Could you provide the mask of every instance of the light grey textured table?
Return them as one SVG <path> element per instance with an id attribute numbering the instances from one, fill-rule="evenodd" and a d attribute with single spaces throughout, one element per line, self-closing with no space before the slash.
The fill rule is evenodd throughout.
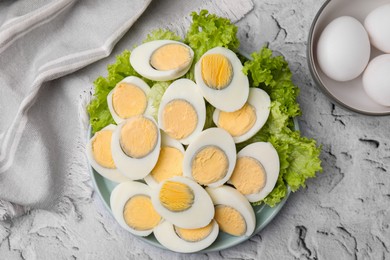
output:
<path id="1" fill-rule="evenodd" d="M 308 0 L 301 1 L 265 0 L 255 2 L 255 8 L 245 18 L 238 22 L 242 51 L 249 52 L 257 50 L 267 43 L 271 49 L 281 52 L 289 62 L 294 81 L 301 89 L 299 100 L 303 113 L 299 120 L 302 134 L 316 139 L 322 146 L 323 173 L 316 178 L 308 181 L 307 187 L 293 194 L 277 217 L 263 230 L 248 241 L 230 249 L 214 253 L 185 255 L 173 253 L 150 246 L 120 228 L 104 207 L 98 196 L 94 192 L 87 174 L 83 183 L 79 183 L 80 194 L 79 198 L 69 197 L 66 214 L 33 209 L 28 215 L 0 225 L 0 259 L 210 259 L 390 259 L 390 117 L 369 117 L 353 113 L 332 104 L 315 86 L 307 67 L 306 54 L 307 36 L 313 17 L 324 1 Z M 94 71 L 95 66 L 102 68 L 113 59 L 105 59 L 98 64 L 84 69 L 82 73 L 90 72 L 90 77 L 78 79 L 85 82 L 86 86 L 103 71 Z M 126 35 L 124 40 L 119 43 L 114 52 L 119 54 L 125 47 L 124 42 L 136 43 L 131 35 Z M 155 1 L 148 10 L 149 14 L 158 13 L 162 5 L 168 5 L 163 1 Z M 145 19 L 141 18 L 131 30 L 136 33 L 141 27 Z M 163 9 L 174 11 L 176 6 Z"/>

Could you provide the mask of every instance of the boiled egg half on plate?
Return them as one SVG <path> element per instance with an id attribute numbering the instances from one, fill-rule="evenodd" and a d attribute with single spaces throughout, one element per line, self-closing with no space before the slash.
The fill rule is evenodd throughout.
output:
<path id="1" fill-rule="evenodd" d="M 116 166 L 113 159 L 111 147 L 111 142 L 113 133 L 117 126 L 111 124 L 105 127 L 99 131 L 95 133 L 93 137 L 88 141 L 86 148 L 86 153 L 89 161 L 91 165 L 99 174 L 108 179 L 114 182 L 119 183 L 124 181 L 128 181 L 130 179 L 121 174 L 121 173 Z"/>
<path id="2" fill-rule="evenodd" d="M 112 137 L 111 147 L 113 159 L 114 162 L 123 175 L 133 180 L 142 179 L 149 174 L 157 162 L 160 153 L 161 137 L 160 131 L 158 128 L 157 124 L 153 118 L 149 116 L 139 115 L 127 119 L 117 126 Z"/>
<path id="3" fill-rule="evenodd" d="M 228 112 L 232 112 L 237 110 L 244 106 L 248 98 L 249 92 L 249 84 L 248 77 L 242 72 L 243 66 L 235 53 L 227 48 L 220 47 L 216 47 L 204 53 L 200 60 L 196 63 L 194 72 L 195 76 L 195 80 L 199 87 L 201 92 L 206 100 L 212 105 L 218 109 Z"/>
<path id="4" fill-rule="evenodd" d="M 153 205 L 156 210 L 165 220 L 178 227 L 186 229 L 193 229 L 205 227 L 210 223 L 214 216 L 214 208 L 210 197 L 207 193 L 204 188 L 194 181 L 185 177 L 178 176 L 162 181 L 158 187 L 152 190 L 152 196 L 151 196 Z"/>
<path id="5" fill-rule="evenodd" d="M 183 165 L 183 175 L 194 180 L 199 184 L 212 187 L 216 187 L 225 183 L 230 177 L 233 171 L 236 161 L 236 149 L 234 141 L 230 134 L 221 128 L 210 128 L 205 130 L 188 146 L 184 156 Z"/>
<path id="6" fill-rule="evenodd" d="M 154 234 L 156 238 L 162 245 L 171 250 L 176 252 L 187 253 L 196 252 L 208 247 L 215 241 L 218 235 L 219 231 L 219 227 L 216 221 L 212 220 L 207 226 L 201 228 L 193 229 L 185 229 L 177 227 L 170 223 L 166 221 L 157 226 L 154 230 Z"/>
<path id="7" fill-rule="evenodd" d="M 215 206 L 215 215 L 214 217 L 218 224 L 220 229 L 224 232 L 233 236 L 250 236 L 254 232 L 256 220 L 254 211 L 252 207 L 248 201 L 240 192 L 233 188 L 226 185 L 215 188 L 207 187 L 206 190 L 212 199 Z"/>
<path id="8" fill-rule="evenodd" d="M 272 145 L 271 143 L 265 142 L 256 142 L 245 147 L 237 154 L 237 161 L 233 172 L 228 183 L 232 185 L 251 202 L 256 202 L 262 200 L 273 190 L 279 175 L 280 166 L 278 153 Z"/>
<path id="9" fill-rule="evenodd" d="M 116 85 L 109 93 L 107 96 L 107 102 L 109 110 L 115 122 L 119 124 L 126 119 L 135 116 L 145 114 L 151 114 L 153 109 L 147 97 L 150 91 L 150 87 L 140 78 L 134 76 L 130 76 L 125 78 L 118 83 Z"/>
<path id="10" fill-rule="evenodd" d="M 195 83 L 188 79 L 180 79 L 173 82 L 168 88 L 163 95 L 161 101 L 158 112 L 158 122 L 161 129 L 168 135 L 186 145 L 196 138 L 203 129 L 206 118 L 206 111 L 205 102 Z"/>
<path id="11" fill-rule="evenodd" d="M 161 216 L 157 213 L 152 204 L 151 199 L 151 189 L 146 184 L 134 181 L 128 181 L 117 185 L 111 193 L 110 198 L 110 204 L 113 215 L 117 221 L 123 228 L 132 233 L 139 236 L 147 236 L 153 232 L 153 230 L 162 220 Z"/>
<path id="12" fill-rule="evenodd" d="M 158 186 L 159 183 L 165 180 L 175 176 L 182 176 L 183 174 L 182 165 L 185 151 L 183 145 L 178 141 L 170 137 L 162 131 L 161 133 L 161 147 L 158 160 L 155 166 L 150 173 L 144 179 L 149 186 L 154 188 Z"/>
<path id="13" fill-rule="evenodd" d="M 269 96 L 264 90 L 257 88 L 250 88 L 248 101 L 244 105 L 243 107 L 236 111 L 231 112 L 227 112 L 217 109 L 214 111 L 213 118 L 214 123 L 219 127 L 224 129 L 230 133 L 233 137 L 235 143 L 240 143 L 245 141 L 252 137 L 263 127 L 267 120 L 270 112 L 271 101 Z"/>
<path id="14" fill-rule="evenodd" d="M 155 41 L 147 42 L 135 48 L 130 55 L 130 62 L 134 69 L 141 75 L 146 78 L 157 81 L 166 81 L 178 78 L 184 75 L 190 68 L 193 60 L 194 54 L 193 50 L 187 45 L 178 41 L 166 40 L 157 40 Z"/>

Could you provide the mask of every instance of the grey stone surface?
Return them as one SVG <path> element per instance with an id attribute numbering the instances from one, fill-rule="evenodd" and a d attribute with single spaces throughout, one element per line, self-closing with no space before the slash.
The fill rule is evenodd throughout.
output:
<path id="1" fill-rule="evenodd" d="M 229 249 L 209 254 L 193 254 L 183 255 L 156 248 L 141 241 L 119 227 L 103 205 L 98 195 L 94 193 L 88 176 L 82 184 L 84 192 L 80 198 L 69 197 L 67 211 L 59 213 L 42 210 L 33 210 L 26 215 L 11 221 L 3 222 L 0 226 L 0 259 L 218 259 L 222 258 L 231 259 L 390 259 L 390 122 L 389 117 L 372 117 L 356 114 L 332 104 L 318 89 L 311 78 L 306 61 L 306 47 L 308 33 L 313 17 L 324 1 L 308 0 L 264 0 L 255 2 L 254 10 L 238 22 L 242 51 L 249 52 L 256 51 L 265 44 L 284 55 L 289 62 L 294 81 L 301 89 L 299 100 L 303 113 L 299 120 L 302 134 L 316 139 L 322 146 L 323 173 L 308 181 L 307 188 L 295 192 L 275 219 L 263 230 L 248 241 Z M 85 69 L 82 73 L 90 72 L 90 78 L 77 78 L 77 73 L 73 77 L 79 81 L 88 83 L 101 74 L 105 65 L 113 60 L 104 59 L 95 67 Z M 119 53 L 130 43 L 138 42 L 130 35 L 126 35 L 124 40 L 120 42 L 114 52 Z M 146 12 L 158 13 L 160 4 L 164 1 L 156 1 Z M 132 30 L 135 34 L 143 27 L 139 23 L 146 22 L 141 19 Z"/>

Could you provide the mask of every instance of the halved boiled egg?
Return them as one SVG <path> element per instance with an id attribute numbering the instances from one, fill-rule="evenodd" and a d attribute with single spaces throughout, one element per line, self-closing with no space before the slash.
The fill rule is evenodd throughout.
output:
<path id="1" fill-rule="evenodd" d="M 172 177 L 177 176 L 182 176 L 183 172 L 182 168 L 184 155 L 185 150 L 182 144 L 178 141 L 170 137 L 166 133 L 161 133 L 161 147 L 158 160 L 155 166 L 150 173 L 144 179 L 147 184 L 152 187 L 156 187 L 161 182 Z"/>
<path id="2" fill-rule="evenodd" d="M 151 189 L 146 184 L 129 180 L 128 182 L 124 182 L 116 186 L 113 190 L 110 197 L 110 206 L 114 216 L 117 221 L 123 228 L 136 235 L 141 236 L 147 236 L 152 233 L 154 228 L 161 222 L 162 218 L 155 210 L 151 201 Z"/>
<path id="3" fill-rule="evenodd" d="M 199 87 L 205 99 L 212 105 L 218 109 L 228 112 L 232 112 L 237 110 L 244 106 L 248 98 L 249 92 L 249 83 L 248 78 L 242 71 L 243 67 L 236 54 L 227 48 L 220 47 L 216 47 L 204 53 L 195 66 L 195 80 Z"/>
<path id="4" fill-rule="evenodd" d="M 116 128 L 115 125 L 110 124 L 104 128 L 94 134 L 87 144 L 86 149 L 88 159 L 91 165 L 99 174 L 108 179 L 114 182 L 121 183 L 119 182 L 128 181 L 129 179 L 123 175 L 121 173 L 117 168 L 113 160 L 111 149 L 111 142 L 113 133 Z"/>
<path id="5" fill-rule="evenodd" d="M 157 188 L 153 189 L 152 194 L 152 203 L 157 212 L 166 220 L 176 226 L 181 228 L 192 229 L 204 227 L 208 225 L 214 216 L 214 207 L 210 197 L 204 189 L 197 183 L 185 177 L 178 176 L 162 181 Z"/>
<path id="6" fill-rule="evenodd" d="M 215 214 L 214 218 L 217 222 L 221 231 L 234 236 L 250 236 L 253 232 L 255 228 L 256 220 L 254 211 L 252 207 L 246 198 L 239 192 L 235 189 L 229 186 L 224 185 L 216 188 L 212 188 L 208 187 L 206 190 L 212 199 L 215 206 Z"/>
<path id="7" fill-rule="evenodd" d="M 159 156 L 161 140 L 160 132 L 155 121 L 152 117 L 140 115 L 127 119 L 120 124 L 114 132 L 112 138 L 111 148 L 114 162 L 117 167 L 122 173 L 124 175 L 132 180 L 141 179 L 148 175 L 157 162 Z"/>
<path id="8" fill-rule="evenodd" d="M 107 102 L 109 110 L 115 122 L 119 124 L 124 120 L 133 116 L 145 114 L 151 114 L 152 110 L 151 102 L 148 101 L 148 94 L 150 91 L 150 87 L 141 79 L 137 77 L 133 76 L 129 76 L 120 81 L 109 93 L 107 96 Z"/>
<path id="9" fill-rule="evenodd" d="M 214 111 L 213 118 L 214 123 L 219 127 L 224 129 L 232 135 L 235 142 L 236 143 L 244 142 L 253 136 L 263 127 L 267 120 L 270 112 L 271 101 L 269 96 L 264 90 L 257 88 L 250 88 L 249 97 L 247 102 L 243 107 L 236 111 L 232 112 L 227 112 L 217 109 Z"/>
<path id="10" fill-rule="evenodd" d="M 146 78 L 157 81 L 164 81 L 176 79 L 184 75 L 190 68 L 193 60 L 194 54 L 193 50 L 187 45 L 181 42 L 170 40 L 157 40 L 155 41 L 147 42 L 135 48 L 131 53 L 130 58 L 130 62 L 133 67 L 138 73 Z"/>
<path id="11" fill-rule="evenodd" d="M 183 167 L 183 175 L 190 178 L 200 184 L 212 187 L 216 187 L 224 184 L 230 177 L 233 171 L 236 161 L 236 149 L 234 141 L 230 134 L 226 131 L 220 128 L 210 128 L 205 130 L 188 146 L 184 156 Z"/>
<path id="12" fill-rule="evenodd" d="M 229 182 L 231 184 L 251 202 L 256 202 L 263 199 L 273 190 L 279 175 L 280 166 L 279 157 L 277 152 L 270 142 L 256 142 L 244 147 L 238 154 L 235 168 Z"/>
<path id="13" fill-rule="evenodd" d="M 168 135 L 184 144 L 189 144 L 203 129 L 206 118 L 206 112 L 205 101 L 200 93 L 196 84 L 192 81 L 188 79 L 180 79 L 173 82 L 167 89 L 162 97 L 158 113 L 158 122 L 161 129 Z"/>
<path id="14" fill-rule="evenodd" d="M 218 235 L 219 229 L 218 225 L 215 220 L 212 220 L 207 226 L 195 229 L 185 229 L 177 227 L 166 221 L 157 226 L 154 230 L 154 234 L 156 238 L 162 245 L 171 250 L 177 252 L 183 253 L 187 253 L 196 252 L 204 249 L 211 245 L 216 239 Z"/>

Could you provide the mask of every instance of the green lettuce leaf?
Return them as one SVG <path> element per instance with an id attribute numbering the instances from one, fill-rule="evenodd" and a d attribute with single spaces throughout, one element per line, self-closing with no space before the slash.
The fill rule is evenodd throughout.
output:
<path id="1" fill-rule="evenodd" d="M 283 179 L 282 175 L 280 175 L 272 192 L 262 201 L 266 204 L 271 207 L 273 207 L 277 205 L 287 194 L 287 189 L 288 189 Z M 255 205 L 261 204 L 262 202 L 258 203 L 252 203 Z"/>
<path id="2" fill-rule="evenodd" d="M 204 127 L 204 129 L 208 129 L 209 128 L 214 127 L 216 126 L 213 121 L 213 114 L 215 110 L 215 107 L 214 107 L 210 104 L 207 102 L 206 103 L 206 119 Z"/>
<path id="3" fill-rule="evenodd" d="M 276 100 L 280 102 L 282 112 L 291 117 L 299 116 L 301 113 L 299 106 L 296 99 L 299 94 L 299 88 L 295 86 L 291 79 L 292 75 L 287 62 L 282 56 L 272 56 L 273 54 L 271 50 L 264 46 L 259 52 L 256 52 L 251 55 L 252 59 L 245 62 L 244 65 L 243 72 L 248 75 L 251 81 L 251 85 L 254 87 L 259 87 L 265 90 L 270 96 L 272 100 Z"/>
<path id="4" fill-rule="evenodd" d="M 270 115 L 266 123 L 260 131 L 250 139 L 243 143 L 237 145 L 237 149 L 241 149 L 251 143 L 261 141 L 270 142 L 274 146 L 278 153 L 280 162 L 280 171 L 278 180 L 272 192 L 262 201 L 252 203 L 257 206 L 263 202 L 270 206 L 274 206 L 282 200 L 287 194 L 287 184 L 293 192 L 301 187 L 305 187 L 305 183 L 308 178 L 315 177 L 316 172 L 322 171 L 321 162 L 319 158 L 320 150 L 315 141 L 301 136 L 299 131 L 294 130 L 293 118 L 301 113 L 299 106 L 296 100 L 299 93 L 299 88 L 292 83 L 291 76 L 291 72 L 285 59 L 281 56 L 274 56 L 270 49 L 264 47 L 260 52 L 251 54 L 253 60 L 249 60 L 244 63 L 243 72 L 249 76 L 250 84 L 254 87 L 259 87 L 265 90 L 270 96 L 272 101 L 271 106 Z"/>
<path id="5" fill-rule="evenodd" d="M 148 34 L 146 38 L 143 42 L 144 43 L 156 40 L 170 40 L 179 41 L 183 41 L 183 39 L 175 33 L 169 30 L 163 29 L 155 29 L 157 30 L 153 30 L 150 34 Z"/>
<path id="6" fill-rule="evenodd" d="M 116 84 L 124 78 L 131 75 L 136 76 L 141 76 L 131 67 L 129 59 L 130 55 L 130 51 L 126 50 L 116 57 L 116 63 L 108 65 L 107 69 L 108 71 L 108 76 L 105 78 L 101 76 L 97 78 L 94 82 L 94 97 L 86 108 L 90 116 L 90 124 L 91 124 L 93 133 L 100 130 L 109 124 L 115 124 L 115 123 L 108 109 L 107 100 L 107 96 L 110 91 L 114 88 Z"/>
<path id="7" fill-rule="evenodd" d="M 99 77 L 94 81 L 95 91 L 94 97 L 88 105 L 87 108 L 90 118 L 90 123 L 92 127 L 92 131 L 93 133 L 103 128 L 109 124 L 113 124 L 115 123 L 108 109 L 106 98 L 112 87 L 109 83 L 105 77 Z"/>
<path id="8" fill-rule="evenodd" d="M 192 23 L 187 33 L 185 41 L 195 52 L 195 62 L 208 50 L 218 46 L 228 48 L 236 52 L 239 46 L 239 41 L 236 35 L 237 33 L 237 26 L 235 25 L 228 19 L 220 17 L 214 14 L 209 14 L 207 10 L 202 10 L 199 14 L 195 12 L 191 13 L 192 19 Z"/>
<path id="9" fill-rule="evenodd" d="M 232 51 L 237 52 L 239 45 L 239 41 L 237 37 L 237 26 L 233 24 L 230 20 L 213 14 L 209 14 L 207 10 L 202 10 L 198 13 L 194 12 L 191 13 L 192 18 L 192 22 L 186 35 L 185 41 L 194 51 L 194 61 L 191 68 L 185 77 L 194 80 L 193 69 L 196 63 L 205 52 L 215 47 L 219 46 L 231 49 Z"/>
<path id="10" fill-rule="evenodd" d="M 153 106 L 153 116 L 157 121 L 157 115 L 161 100 L 162 97 L 166 90 L 169 86 L 172 83 L 168 81 L 164 81 L 166 82 L 157 82 L 152 86 L 151 90 L 148 95 L 148 97 L 151 102 L 152 108 Z"/>
<path id="11" fill-rule="evenodd" d="M 269 142 L 274 146 L 277 151 L 279 156 L 280 166 L 279 178 L 272 192 L 262 201 L 257 202 L 252 204 L 258 205 L 263 202 L 270 206 L 274 206 L 286 196 L 287 188 L 287 184 L 293 192 L 297 190 L 301 187 L 305 187 L 306 179 L 315 177 L 316 172 L 322 172 L 321 162 L 319 158 L 321 148 L 317 146 L 315 140 L 301 136 L 299 131 L 290 129 L 289 124 L 289 117 L 281 111 L 281 104 L 277 101 L 272 102 L 270 116 L 265 125 L 256 135 L 249 140 L 243 143 L 238 145 L 238 149 L 242 148 L 250 143 L 258 141 L 264 141 Z"/>

